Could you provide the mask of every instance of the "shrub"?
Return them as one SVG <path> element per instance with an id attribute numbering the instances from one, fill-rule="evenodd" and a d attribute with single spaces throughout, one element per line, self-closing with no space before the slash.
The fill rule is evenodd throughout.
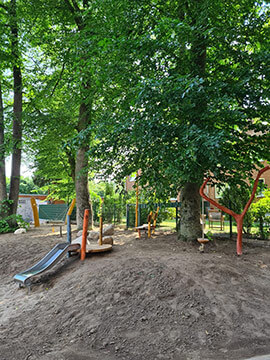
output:
<path id="1" fill-rule="evenodd" d="M 259 225 L 259 234 L 262 239 L 264 239 L 268 238 L 269 234 L 270 220 L 270 190 L 266 190 L 264 193 L 264 197 L 259 200 L 251 205 L 251 209 L 250 209 L 256 221 L 258 221 Z"/>
<path id="2" fill-rule="evenodd" d="M 158 214 L 157 221 L 157 225 L 161 223 L 162 221 L 175 219 L 175 214 L 176 212 L 175 208 L 167 208 L 161 207 Z M 153 210 L 148 208 L 148 207 L 144 207 L 140 209 L 140 225 L 148 223 L 147 222 L 147 218 L 150 212 L 152 210 L 153 212 L 153 214 L 155 213 L 156 209 Z M 129 207 L 129 226 L 134 228 L 135 224 L 135 205 Z"/>
<path id="3" fill-rule="evenodd" d="M 15 214 L 9 215 L 9 205 L 11 204 L 11 200 L 3 200 L 0 204 L 0 233 L 6 233 L 13 232 L 20 227 L 28 228 L 29 224 L 24 221 L 21 215 L 17 215 Z"/>

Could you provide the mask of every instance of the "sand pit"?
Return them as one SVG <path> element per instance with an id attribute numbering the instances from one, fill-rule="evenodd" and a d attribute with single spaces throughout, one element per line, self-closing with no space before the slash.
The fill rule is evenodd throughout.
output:
<path id="1" fill-rule="evenodd" d="M 33 286 L 30 294 L 13 282 L 13 275 L 31 266 L 40 259 L 56 244 L 63 241 L 50 227 L 44 225 L 39 229 L 30 229 L 26 234 L 16 235 L 12 234 L 0 235 L 1 254 L 0 275 L 0 360 L 7 360 L 59 360 L 91 359 L 96 360 L 131 359 L 137 360 L 176 359 L 182 360 L 241 359 L 270 353 L 270 248 L 244 246 L 244 255 L 239 259 L 235 254 L 235 241 L 222 240 L 206 245 L 206 253 L 200 254 L 197 246 L 180 243 L 175 234 L 165 234 L 160 232 L 152 239 L 136 239 L 137 234 L 131 231 L 116 230 L 113 252 L 101 254 L 89 254 L 83 263 L 77 257 L 65 258 L 49 271 L 33 279 Z"/>

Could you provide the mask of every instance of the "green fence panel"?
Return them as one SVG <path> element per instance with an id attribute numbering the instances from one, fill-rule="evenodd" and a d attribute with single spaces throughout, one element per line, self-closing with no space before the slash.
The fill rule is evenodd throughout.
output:
<path id="1" fill-rule="evenodd" d="M 39 218 L 42 219 L 57 221 L 64 221 L 68 210 L 68 205 L 66 204 L 53 204 L 51 205 L 39 205 Z"/>

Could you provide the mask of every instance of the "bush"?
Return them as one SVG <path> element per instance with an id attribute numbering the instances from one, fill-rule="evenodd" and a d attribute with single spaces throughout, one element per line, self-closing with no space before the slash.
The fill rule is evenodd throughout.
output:
<path id="1" fill-rule="evenodd" d="M 91 197 L 93 212 L 93 218 L 95 223 L 99 223 L 101 198 L 104 198 L 104 201 L 102 209 L 103 222 L 110 223 L 114 221 L 117 223 L 120 223 L 125 209 L 122 196 L 120 194 L 116 194 L 114 188 L 113 184 L 109 183 L 102 183 L 102 188 L 96 193 L 92 191 L 91 193 Z M 101 188 L 101 183 L 100 186 Z"/>
<path id="2" fill-rule="evenodd" d="M 258 221 L 259 225 L 259 234 L 262 239 L 267 239 L 269 235 L 270 219 L 270 190 L 266 190 L 264 193 L 264 197 L 258 201 L 252 204 L 250 210 L 256 221 Z"/>
<path id="3" fill-rule="evenodd" d="M 157 225 L 166 220 L 170 220 L 175 219 L 175 214 L 176 212 L 175 208 L 168 208 L 162 207 L 159 211 L 157 219 Z M 156 209 L 152 210 L 153 209 L 149 210 L 148 206 L 140 209 L 140 225 L 148 223 L 147 222 L 147 218 L 151 210 L 152 212 L 153 210 L 153 214 L 155 213 Z M 136 209 L 135 205 L 130 205 L 129 208 L 129 226 L 134 228 L 135 224 L 135 209 Z"/>
<path id="4" fill-rule="evenodd" d="M 29 224 L 24 221 L 21 215 L 17 215 L 15 214 L 9 215 L 9 207 L 11 203 L 11 200 L 5 200 L 0 203 L 0 233 L 6 233 L 13 232 L 17 229 L 21 227 L 28 228 Z"/>

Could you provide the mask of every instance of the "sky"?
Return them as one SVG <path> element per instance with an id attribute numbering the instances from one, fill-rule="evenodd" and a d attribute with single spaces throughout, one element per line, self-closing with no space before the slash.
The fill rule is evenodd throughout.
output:
<path id="1" fill-rule="evenodd" d="M 25 159 L 22 159 L 21 168 L 21 176 L 28 177 L 30 177 L 31 178 L 33 174 L 33 171 L 27 163 Z M 10 156 L 7 160 L 6 158 L 6 175 L 9 179 L 11 175 L 11 158 Z"/>

